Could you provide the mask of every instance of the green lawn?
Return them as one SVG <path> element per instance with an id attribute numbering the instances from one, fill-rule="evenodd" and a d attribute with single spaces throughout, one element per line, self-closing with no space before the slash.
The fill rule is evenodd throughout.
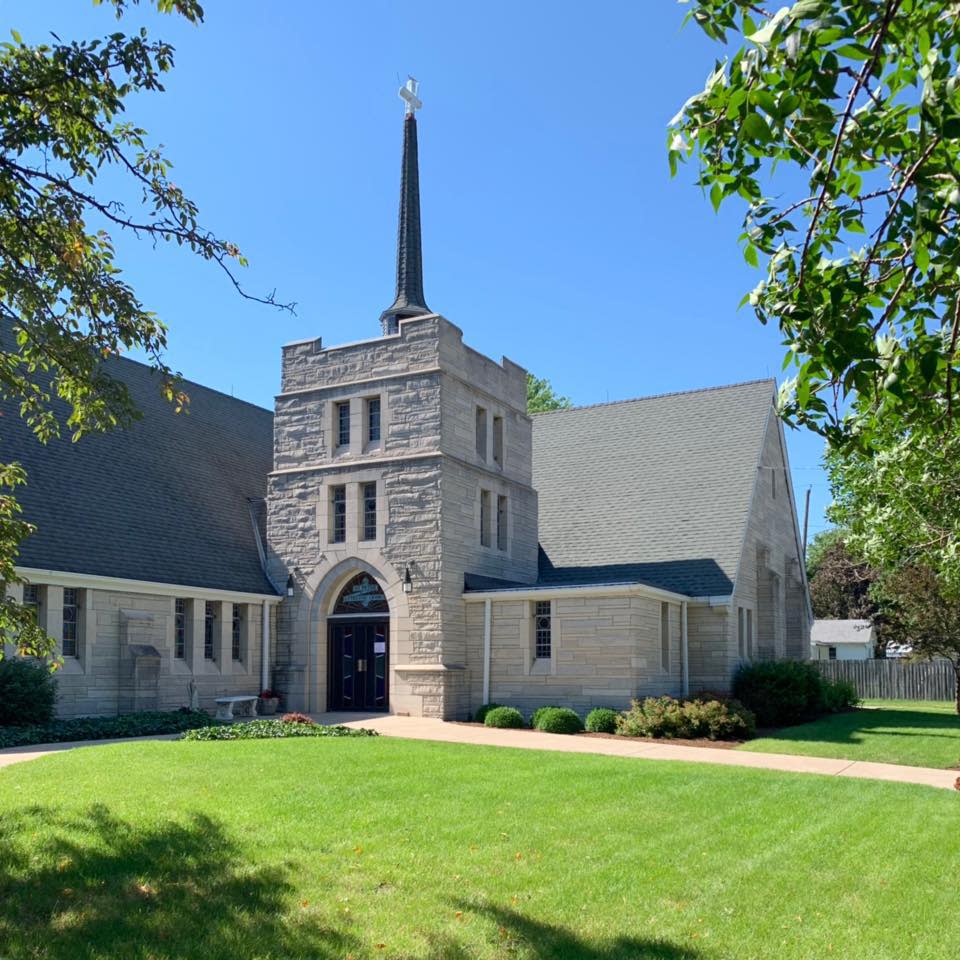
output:
<path id="1" fill-rule="evenodd" d="M 960 854 L 960 794 L 922 787 L 710 766 L 382 739 L 210 743 L 151 742 L 83 749 L 0 770 L 0 955 L 6 960 L 263 960 L 333 958 L 660 960 L 808 960 L 832 956 L 846 960 L 926 960 L 955 957 L 960 934 L 953 877 Z"/>
<path id="2" fill-rule="evenodd" d="M 879 701 L 865 701 L 866 708 L 829 716 L 813 722 L 779 730 L 775 735 L 751 741 L 737 749 L 757 752 L 795 754 L 943 768 L 960 767 L 960 719 L 953 704 L 933 701 Z"/>

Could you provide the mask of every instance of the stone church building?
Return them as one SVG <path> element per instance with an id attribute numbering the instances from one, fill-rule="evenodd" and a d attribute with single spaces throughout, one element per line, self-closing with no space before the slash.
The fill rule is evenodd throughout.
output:
<path id="1" fill-rule="evenodd" d="M 61 647 L 60 713 L 74 715 L 181 706 L 193 690 L 205 708 L 219 695 L 279 690 L 285 709 L 366 711 L 462 718 L 489 700 L 531 710 L 541 704 L 626 707 L 631 697 L 728 689 L 737 665 L 752 658 L 808 657 L 811 616 L 782 425 L 775 413 L 771 379 L 528 416 L 525 369 L 505 358 L 496 362 L 465 345 L 461 330 L 426 305 L 422 281 L 415 89 L 405 117 L 395 302 L 381 315 L 379 336 L 331 347 L 318 337 L 282 347 L 280 390 L 272 412 L 191 383 L 191 414 L 180 418 L 162 400 L 149 368 L 125 359 L 109 362 L 109 373 L 124 381 L 145 416 L 129 430 L 40 446 L 7 402 L 0 454 L 27 467 L 24 515 L 39 527 L 20 552 L 21 594 Z"/>

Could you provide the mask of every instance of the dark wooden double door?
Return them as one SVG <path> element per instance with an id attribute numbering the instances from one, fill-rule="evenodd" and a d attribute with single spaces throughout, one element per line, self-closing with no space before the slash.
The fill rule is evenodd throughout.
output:
<path id="1" fill-rule="evenodd" d="M 330 710 L 382 711 L 388 710 L 389 644 L 389 620 L 329 621 L 329 646 L 328 697 Z"/>

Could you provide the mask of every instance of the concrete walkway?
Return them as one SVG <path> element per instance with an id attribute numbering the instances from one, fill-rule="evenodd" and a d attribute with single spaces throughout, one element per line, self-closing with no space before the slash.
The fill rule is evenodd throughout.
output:
<path id="1" fill-rule="evenodd" d="M 450 723 L 435 719 L 373 714 L 327 713 L 313 715 L 317 722 L 375 729 L 382 735 L 409 739 L 613 756 L 619 757 L 704 763 L 907 783 L 952 789 L 960 776 L 960 771 L 814 757 L 753 753 L 729 749 L 683 746 L 664 741 L 653 742 L 614 738 L 557 735 L 528 730 L 501 730 L 473 724 Z M 30 746 L 0 750 L 0 767 L 79 747 L 89 748 L 113 743 L 176 739 L 177 734 L 119 740 L 89 741 Z"/>
<path id="2" fill-rule="evenodd" d="M 363 714 L 326 713 L 313 716 L 318 722 L 376 729 L 382 735 L 433 741 L 605 755 L 622 757 L 704 763 L 853 778 L 882 780 L 954 789 L 960 771 L 817 757 L 758 753 L 719 748 L 697 747 L 672 744 L 668 741 L 641 741 L 628 739 L 557 735 L 528 730 L 510 730 L 490 728 L 474 724 L 450 723 L 435 719 Z"/>

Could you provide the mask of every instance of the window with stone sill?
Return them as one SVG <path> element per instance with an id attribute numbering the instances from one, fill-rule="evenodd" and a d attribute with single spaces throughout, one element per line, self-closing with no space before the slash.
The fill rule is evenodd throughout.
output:
<path id="1" fill-rule="evenodd" d="M 368 482 L 361 485 L 362 499 L 362 541 L 370 541 L 375 540 L 377 535 L 377 487 L 376 482 Z"/>
<path id="2" fill-rule="evenodd" d="M 483 461 L 487 461 L 487 412 L 485 408 L 478 406 L 476 409 L 475 419 L 476 421 L 475 430 L 476 452 L 478 457 Z"/>
<path id="3" fill-rule="evenodd" d="M 490 548 L 491 544 L 491 492 L 488 490 L 481 490 L 480 495 L 480 538 L 481 546 Z"/>
<path id="4" fill-rule="evenodd" d="M 379 443 L 381 439 L 381 402 L 380 397 L 371 397 L 366 399 L 365 404 L 365 424 L 366 434 L 365 443 L 369 445 L 374 445 Z"/>
<path id="5" fill-rule="evenodd" d="M 215 631 L 217 616 L 216 603 L 212 601 L 205 601 L 204 624 L 204 659 L 210 661 L 215 661 Z"/>
<path id="6" fill-rule="evenodd" d="M 174 627 L 174 659 L 185 660 L 186 650 L 187 610 L 187 600 L 184 598 L 175 598 Z"/>
<path id="7" fill-rule="evenodd" d="M 552 656 L 552 606 L 551 601 L 534 601 L 534 660 L 550 660 Z"/>
<path id="8" fill-rule="evenodd" d="M 349 401 L 335 403 L 335 412 L 336 448 L 339 450 L 349 447 L 350 441 L 350 405 Z"/>
<path id="9" fill-rule="evenodd" d="M 346 539 L 346 488 L 344 484 L 331 487 L 331 508 L 330 543 L 344 543 Z"/>
<path id="10" fill-rule="evenodd" d="M 62 655 L 66 658 L 77 658 L 79 653 L 80 605 L 80 591 L 76 588 L 64 588 L 63 597 L 62 646 L 61 644 Z"/>
<path id="11" fill-rule="evenodd" d="M 243 616 L 242 604 L 233 603 L 232 608 L 231 641 L 231 645 L 232 661 L 237 662 L 242 662 L 242 638 Z"/>
<path id="12" fill-rule="evenodd" d="M 671 641 L 670 630 L 670 606 L 668 602 L 661 602 L 660 607 L 660 630 L 661 652 L 661 669 L 668 673 L 670 669 Z"/>
<path id="13" fill-rule="evenodd" d="M 507 496 L 500 494 L 497 498 L 497 549 L 506 552 L 508 544 L 507 542 L 508 524 L 508 509 Z"/>
<path id="14" fill-rule="evenodd" d="M 42 599 L 41 586 L 36 584 L 25 584 L 23 590 L 23 597 L 22 604 L 32 612 L 36 623 L 40 625 L 41 599 Z"/>

